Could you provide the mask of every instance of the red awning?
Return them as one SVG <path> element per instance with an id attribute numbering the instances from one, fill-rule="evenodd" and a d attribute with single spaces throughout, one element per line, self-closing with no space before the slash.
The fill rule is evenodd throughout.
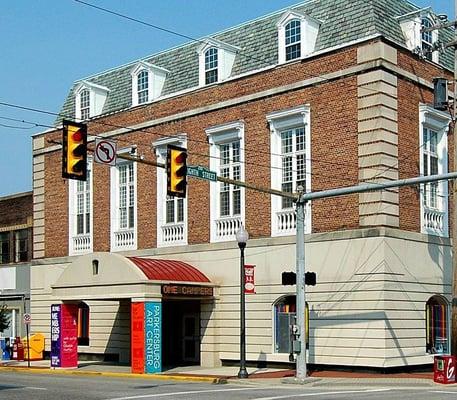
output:
<path id="1" fill-rule="evenodd" d="M 151 280 L 164 281 L 196 282 L 199 283 L 210 283 L 210 280 L 196 268 L 184 262 L 173 260 L 152 259 L 137 257 L 126 257 L 131 261 L 145 274 L 147 278 Z"/>

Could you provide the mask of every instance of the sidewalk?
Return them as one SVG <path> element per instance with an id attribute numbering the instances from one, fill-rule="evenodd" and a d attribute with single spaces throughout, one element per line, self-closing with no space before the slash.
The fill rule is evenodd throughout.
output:
<path id="1" fill-rule="evenodd" d="M 132 374 L 130 366 L 107 363 L 80 361 L 78 367 L 74 369 L 50 369 L 50 360 L 31 361 L 29 370 L 27 361 L 13 361 L 0 361 L 0 374 L 2 370 L 36 373 L 50 373 L 105 376 L 115 377 L 172 380 L 195 382 L 221 383 L 231 383 L 247 385 L 254 385 L 275 386 L 283 384 L 292 383 L 295 371 L 288 369 L 260 368 L 248 368 L 249 379 L 237 379 L 238 366 L 228 366 L 212 368 L 206 368 L 198 366 L 179 367 L 167 370 L 159 374 Z M 445 387 L 457 391 L 457 385 L 442 385 L 433 383 L 433 372 L 415 373 L 404 373 L 388 374 L 321 370 L 311 372 L 310 377 L 305 384 L 314 387 L 340 387 L 361 386 L 368 387 L 373 386 L 413 388 L 422 387 Z"/>

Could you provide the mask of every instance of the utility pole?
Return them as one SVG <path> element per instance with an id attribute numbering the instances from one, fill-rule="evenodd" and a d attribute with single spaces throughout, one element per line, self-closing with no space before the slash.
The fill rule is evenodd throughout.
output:
<path id="1" fill-rule="evenodd" d="M 457 357 L 457 182 L 453 181 L 453 209 L 452 207 L 454 218 L 453 218 L 452 241 L 452 259 L 453 271 L 451 317 L 451 354 Z M 456 97 L 457 95 L 457 26 L 455 26 L 454 31 L 454 86 L 453 109 L 452 121 L 453 137 L 453 168 L 455 172 L 457 169 L 457 148 L 456 133 L 457 135 L 456 127 L 457 105 Z M 454 13 L 455 19 L 457 22 L 457 0 L 454 0 Z"/>

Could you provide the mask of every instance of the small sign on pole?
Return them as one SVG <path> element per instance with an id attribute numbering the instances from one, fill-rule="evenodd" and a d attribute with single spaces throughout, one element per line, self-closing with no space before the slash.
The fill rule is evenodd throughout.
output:
<path id="1" fill-rule="evenodd" d="M 245 284 L 245 294 L 255 294 L 255 286 L 254 271 L 255 265 L 246 265 L 244 266 Z"/>
<path id="2" fill-rule="evenodd" d="M 106 165 L 114 166 L 116 163 L 116 142 L 109 140 L 97 138 L 95 142 L 95 146 L 94 157 L 95 162 L 100 163 Z"/>
<path id="3" fill-rule="evenodd" d="M 31 315 L 29 313 L 25 313 L 23 316 L 23 321 L 25 325 L 30 325 L 31 321 Z"/>

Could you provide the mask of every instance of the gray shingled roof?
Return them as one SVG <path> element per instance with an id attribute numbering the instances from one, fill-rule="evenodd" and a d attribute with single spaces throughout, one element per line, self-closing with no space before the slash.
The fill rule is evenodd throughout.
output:
<path id="1" fill-rule="evenodd" d="M 420 8 L 405 0 L 310 0 L 288 8 L 305 13 L 321 21 L 316 47 L 316 51 L 340 45 L 376 34 L 380 34 L 389 39 L 401 44 L 405 42 L 397 17 L 419 9 Z M 233 76 L 276 64 L 278 60 L 277 28 L 276 24 L 285 10 L 279 11 L 213 35 L 211 37 L 238 47 L 242 50 L 237 54 L 232 71 Z M 169 70 L 162 93 L 166 95 L 198 86 L 198 59 L 197 48 L 200 42 L 192 42 L 146 58 L 143 60 Z M 131 77 L 130 72 L 136 62 L 125 66 L 95 75 L 84 80 L 109 88 L 109 94 L 103 110 L 103 114 L 114 112 L 131 107 Z M 74 88 L 81 81 L 77 81 L 72 88 L 61 110 L 61 114 L 69 118 L 75 115 Z M 449 48 L 440 58 L 440 62 L 448 68 L 453 69 L 453 52 Z M 445 42 L 450 41 L 454 32 L 450 29 L 440 31 L 440 39 Z M 61 122 L 61 117 L 56 122 Z"/>

